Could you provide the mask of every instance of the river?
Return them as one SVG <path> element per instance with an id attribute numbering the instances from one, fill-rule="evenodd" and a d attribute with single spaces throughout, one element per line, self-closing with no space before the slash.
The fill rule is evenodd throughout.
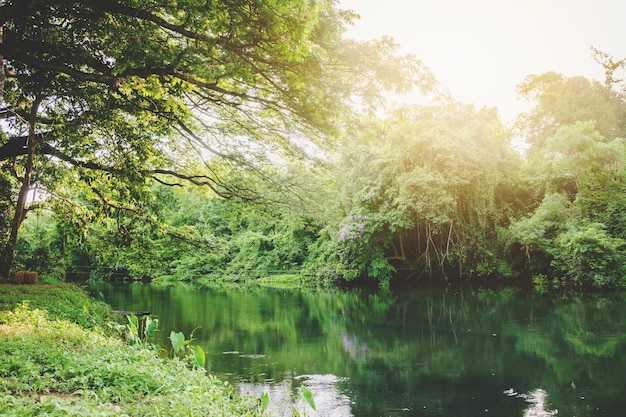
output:
<path id="1" fill-rule="evenodd" d="M 284 290 L 256 287 L 203 290 L 187 288 L 167 288 L 138 284 L 99 284 L 90 289 L 115 309 L 134 311 L 149 311 L 159 319 L 159 331 L 151 341 L 169 350 L 170 331 L 182 332 L 205 351 L 208 371 L 235 385 L 241 393 L 258 396 L 267 391 L 273 416 L 292 416 L 294 408 L 309 416 L 507 416 L 619 416 L 626 411 L 626 294 L 562 294 L 547 296 L 514 289 L 494 290 L 474 289 L 416 289 L 380 295 L 363 291 L 315 290 Z M 302 385 L 312 392 L 317 410 L 313 410 L 298 393 Z"/>

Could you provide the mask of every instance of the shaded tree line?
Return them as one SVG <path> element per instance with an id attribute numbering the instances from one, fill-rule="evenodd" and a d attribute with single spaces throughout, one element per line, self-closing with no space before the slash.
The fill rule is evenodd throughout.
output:
<path id="1" fill-rule="evenodd" d="M 511 146 L 512 131 L 500 122 L 496 111 L 451 102 L 430 106 L 409 106 L 397 109 L 386 119 L 365 118 L 352 127 L 339 155 L 315 167 L 305 161 L 275 168 L 297 183 L 308 203 L 299 205 L 269 190 L 266 184 L 253 176 L 237 176 L 242 185 L 273 197 L 274 204 L 250 204 L 240 199 L 225 199 L 197 188 L 179 189 L 157 183 L 151 187 L 152 198 L 141 214 L 105 205 L 83 204 L 54 209 L 55 233 L 74 243 L 71 257 L 81 252 L 92 277 L 107 279 L 107 272 L 118 268 L 133 276 L 154 278 L 169 283 L 184 281 L 201 284 L 276 274 L 304 273 L 311 282 L 337 282 L 359 279 L 386 286 L 395 280 L 415 282 L 427 276 L 442 279 L 514 279 L 546 285 L 567 283 L 595 287 L 623 287 L 626 250 L 624 112 L 626 107 L 619 89 L 578 77 L 568 78 L 552 73 L 528 77 L 519 87 L 520 93 L 536 102 L 531 113 L 521 116 L 515 128 L 528 139 L 529 148 L 522 154 Z M 23 259 L 36 259 L 31 249 Z M 35 241 L 31 234 L 23 241 Z"/>

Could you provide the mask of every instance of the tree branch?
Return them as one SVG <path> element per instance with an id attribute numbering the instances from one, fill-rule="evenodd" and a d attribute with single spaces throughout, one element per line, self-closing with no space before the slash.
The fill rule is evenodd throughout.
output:
<path id="1" fill-rule="evenodd" d="M 206 175 L 189 175 L 168 169 L 146 169 L 138 171 L 143 175 L 151 177 L 156 181 L 166 185 L 178 185 L 167 183 L 156 176 L 163 175 L 183 180 L 198 186 L 207 186 L 217 195 L 224 198 L 229 198 L 236 197 L 246 201 L 255 201 L 255 198 L 232 189 L 222 182 L 213 177 Z M 45 144 L 40 148 L 39 153 L 55 157 L 76 167 L 90 170 L 106 172 L 117 175 L 123 174 L 125 170 L 100 164 L 92 161 L 81 161 L 74 158 L 47 144 Z M 0 149 L 0 161 L 28 153 L 26 146 L 27 135 L 12 139 Z M 39 134 L 37 137 L 42 138 L 44 134 Z"/>
<path id="2" fill-rule="evenodd" d="M 143 216 L 146 212 L 129 207 L 122 206 L 107 200 L 105 196 L 94 186 L 90 185 L 90 189 L 99 197 L 104 204 L 112 208 L 119 210 L 127 211 L 132 213 L 138 216 Z"/>
<path id="3" fill-rule="evenodd" d="M 161 27 L 188 38 L 205 42 L 212 42 L 219 43 L 219 38 L 204 35 L 187 29 L 182 25 L 175 25 L 160 17 L 144 9 L 136 8 L 124 5 L 121 1 L 111 2 L 113 1 L 91 1 L 90 5 L 96 9 L 102 10 L 114 14 L 119 14 L 152 22 Z"/>

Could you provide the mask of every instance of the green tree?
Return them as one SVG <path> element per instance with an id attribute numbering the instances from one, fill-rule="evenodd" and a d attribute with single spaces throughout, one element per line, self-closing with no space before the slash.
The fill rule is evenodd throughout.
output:
<path id="1" fill-rule="evenodd" d="M 344 166 L 354 165 L 346 176 L 348 193 L 347 216 L 338 237 L 337 254 L 350 277 L 365 275 L 383 282 L 388 281 L 396 267 L 412 269 L 413 273 L 424 271 L 446 274 L 453 268 L 463 274 L 510 274 L 500 249 L 499 228 L 508 225 L 507 214 L 514 202 L 510 197 L 519 186 L 515 176 L 521 165 L 509 144 L 509 134 L 500 122 L 495 111 L 485 109 L 479 110 L 455 102 L 439 106 L 402 109 L 379 127 L 363 131 L 370 137 L 371 146 L 360 149 L 346 161 Z"/>
<path id="2" fill-rule="evenodd" d="M 525 257 L 526 265 L 522 268 L 527 268 L 534 273 L 544 272 L 549 269 L 551 260 L 550 252 L 555 245 L 555 239 L 573 223 L 574 209 L 566 194 L 560 193 L 547 193 L 538 207 L 528 216 L 512 222 L 508 229 L 507 234 L 511 244 L 515 246 L 514 253 L 521 254 Z"/>
<path id="3" fill-rule="evenodd" d="M 107 214 L 90 204 L 71 205 L 55 202 L 55 223 L 49 221 L 40 225 L 39 216 L 30 216 L 25 222 L 18 246 L 17 265 L 26 265 L 39 271 L 65 270 L 72 277 L 97 280 L 113 280 L 121 276 L 141 279 L 156 280 L 167 285 L 184 282 L 202 285 L 225 279 L 236 280 L 253 278 L 274 274 L 299 272 L 306 269 L 309 275 L 316 275 L 321 267 L 314 248 L 324 244 L 323 231 L 324 227 L 320 221 L 294 207 L 269 204 L 254 204 L 236 199 L 226 199 L 207 193 L 205 188 L 192 186 L 178 187 L 156 184 L 150 188 L 154 198 L 146 203 L 146 212 L 140 215 L 109 207 Z M 46 255 L 45 262 L 42 256 L 34 256 L 37 252 Z M 74 200 L 83 199 L 79 194 Z"/>
<path id="4" fill-rule="evenodd" d="M 586 285 L 615 287 L 622 285 L 623 270 L 621 262 L 626 225 L 623 207 L 624 202 L 626 150 L 623 139 L 626 118 L 624 96 L 612 89 L 613 85 L 609 80 L 617 67 L 607 68 L 607 82 L 606 86 L 578 77 L 569 79 L 554 73 L 528 77 L 519 89 L 527 96 L 532 96 L 536 103 L 535 108 L 521 120 L 532 146 L 528 159 L 528 174 L 544 196 L 543 202 L 526 214 L 521 211 L 508 230 L 510 242 L 521 249 L 526 258 L 523 269 L 532 273 L 553 274 L 557 279 Z"/>
<path id="5" fill-rule="evenodd" d="M 4 250 L 1 275 L 8 276 L 19 229 L 27 210 L 26 199 L 33 183 L 39 182 L 54 195 L 68 199 L 55 184 L 72 167 L 75 181 L 85 186 L 88 200 L 100 200 L 95 204 L 142 213 L 149 189 L 147 178 L 166 183 L 184 180 L 210 187 L 216 194 L 254 199 L 261 197 L 252 190 L 228 183 L 213 163 L 218 157 L 232 170 L 249 169 L 265 178 L 257 163 L 268 161 L 268 155 L 304 154 L 310 141 L 323 145 L 328 135 L 337 133 L 343 115 L 350 112 L 347 105 L 357 99 L 365 110 L 378 102 L 380 88 L 406 89 L 430 81 L 420 62 L 412 57 L 397 57 L 392 40 L 358 42 L 341 38 L 346 26 L 356 15 L 337 9 L 334 1 L 269 0 L 199 1 L 120 1 L 8 0 L 0 2 L 0 43 L 2 114 L 7 121 L 7 136 L 0 151 L 0 160 L 9 160 L 21 185 Z M 191 170 L 190 159 L 202 160 L 201 170 Z"/>
<path id="6" fill-rule="evenodd" d="M 591 81 L 583 77 L 574 77 L 568 78 L 553 71 L 539 75 L 530 75 L 517 87 L 517 91 L 520 96 L 532 102 L 535 106 L 529 113 L 521 115 L 516 125 L 519 130 L 531 146 L 531 152 L 540 150 L 548 138 L 555 134 L 559 127 L 567 125 L 573 125 L 577 122 L 594 121 L 596 130 L 603 136 L 607 138 L 623 137 L 626 133 L 625 105 L 618 93 L 596 81 Z"/>

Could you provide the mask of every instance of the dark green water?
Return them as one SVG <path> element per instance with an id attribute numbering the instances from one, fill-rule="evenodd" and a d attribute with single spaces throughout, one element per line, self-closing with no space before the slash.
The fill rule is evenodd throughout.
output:
<path id="1" fill-rule="evenodd" d="M 317 291 L 292 291 L 256 288 L 215 290 L 208 291 L 182 288 L 161 288 L 138 284 L 128 285 L 105 284 L 94 287 L 116 309 L 151 312 L 159 318 L 161 330 L 154 341 L 167 349 L 170 330 L 181 331 L 188 335 L 195 329 L 196 342 L 206 351 L 209 371 L 235 384 L 241 392 L 259 396 L 268 391 L 275 415 L 292 415 L 292 404 L 310 416 L 551 416 L 622 416 L 626 411 L 626 294 L 541 296 L 514 290 L 415 290 L 383 296 L 363 292 Z M 302 384 L 311 390 L 317 405 L 317 412 L 307 407 L 296 392 Z"/>

